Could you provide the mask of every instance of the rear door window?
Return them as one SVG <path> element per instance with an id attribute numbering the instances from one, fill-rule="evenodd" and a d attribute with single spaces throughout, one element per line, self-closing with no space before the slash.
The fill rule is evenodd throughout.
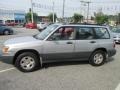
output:
<path id="1" fill-rule="evenodd" d="M 89 27 L 77 27 L 76 34 L 76 39 L 79 40 L 89 40 L 94 38 L 94 35 L 93 28 Z"/>

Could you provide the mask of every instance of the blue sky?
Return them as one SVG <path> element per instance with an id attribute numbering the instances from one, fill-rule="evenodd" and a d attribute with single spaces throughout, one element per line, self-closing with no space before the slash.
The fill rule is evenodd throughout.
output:
<path id="1" fill-rule="evenodd" d="M 90 6 L 90 15 L 93 15 L 93 13 L 101 9 L 105 14 L 118 14 L 116 13 L 120 12 L 120 0 L 93 0 L 89 0 L 90 2 L 91 1 Z M 51 11 L 52 13 L 52 5 L 53 5 L 52 1 L 56 2 L 55 3 L 55 11 L 57 14 L 57 16 L 61 17 L 62 15 L 62 0 L 33 0 L 34 6 L 34 12 L 38 13 L 40 15 L 48 15 Z M 30 0 L 0 0 L 0 8 L 4 9 L 21 10 L 25 10 L 27 12 L 31 4 L 30 5 Z M 66 18 L 68 16 L 72 16 L 73 14 L 73 13 L 77 12 L 75 13 L 80 13 L 84 15 L 85 16 L 86 16 L 87 8 L 87 6 L 85 6 L 79 2 L 81 1 L 81 0 L 70 0 L 66 0 L 65 9 L 65 14 Z M 82 1 L 89 1 L 88 0 L 83 0 L 82 0 Z"/>

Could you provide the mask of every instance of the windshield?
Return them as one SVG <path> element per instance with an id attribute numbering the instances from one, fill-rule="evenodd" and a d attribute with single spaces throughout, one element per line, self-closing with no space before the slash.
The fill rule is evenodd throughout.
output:
<path id="1" fill-rule="evenodd" d="M 34 36 L 34 37 L 38 39 L 43 40 L 56 28 L 60 25 L 56 25 L 52 24 L 53 25 L 50 25 L 40 33 Z"/>
<path id="2" fill-rule="evenodd" d="M 116 33 L 120 33 L 120 29 L 118 28 L 114 28 L 113 27 L 112 32 Z"/>

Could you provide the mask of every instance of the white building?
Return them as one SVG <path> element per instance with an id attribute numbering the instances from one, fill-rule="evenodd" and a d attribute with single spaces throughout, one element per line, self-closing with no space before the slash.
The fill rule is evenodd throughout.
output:
<path id="1" fill-rule="evenodd" d="M 4 23 L 9 22 L 23 23 L 25 20 L 25 11 L 15 10 L 8 10 L 0 9 L 0 22 Z"/>

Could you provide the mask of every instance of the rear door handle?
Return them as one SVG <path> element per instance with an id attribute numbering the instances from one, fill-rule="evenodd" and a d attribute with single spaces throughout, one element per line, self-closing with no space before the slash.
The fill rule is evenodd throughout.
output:
<path id="1" fill-rule="evenodd" d="M 67 44 L 73 44 L 73 42 L 67 42 Z"/>
<path id="2" fill-rule="evenodd" d="M 90 41 L 90 43 L 96 43 L 96 41 Z"/>

